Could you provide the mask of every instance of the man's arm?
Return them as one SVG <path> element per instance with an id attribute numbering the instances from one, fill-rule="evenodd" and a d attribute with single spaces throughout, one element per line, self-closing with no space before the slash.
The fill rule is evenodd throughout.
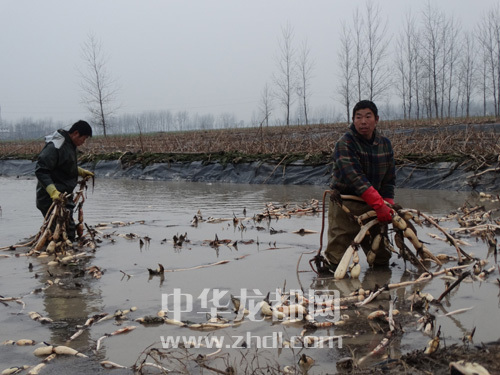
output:
<path id="1" fill-rule="evenodd" d="M 387 222 L 392 220 L 392 215 L 393 211 L 384 203 L 384 197 L 391 200 L 394 196 L 395 167 L 392 149 L 388 142 L 388 149 L 385 153 L 388 158 L 375 159 L 376 163 L 372 160 L 370 165 L 366 165 L 365 168 L 374 168 L 373 173 L 376 175 L 381 168 L 386 169 L 382 166 L 389 161 L 389 167 L 384 176 L 380 192 L 374 187 L 365 173 L 353 142 L 343 139 L 337 143 L 334 153 L 335 158 L 344 182 L 353 188 L 356 193 L 360 197 L 377 212 L 377 218 L 382 222 Z"/>
<path id="2" fill-rule="evenodd" d="M 371 187 L 365 191 L 361 196 L 364 201 L 376 211 L 379 222 L 391 222 L 394 211 L 385 204 L 383 198 L 373 186 L 369 186 Z"/>
<path id="3" fill-rule="evenodd" d="M 363 169 L 363 167 L 359 159 L 357 151 L 354 143 L 345 137 L 338 141 L 335 147 L 333 156 L 337 172 L 337 178 L 342 185 L 355 194 L 359 196 L 371 186 L 371 184 Z"/>
<path id="4" fill-rule="evenodd" d="M 389 165 L 387 170 L 382 179 L 381 186 L 379 191 L 383 198 L 393 205 L 393 200 L 395 195 L 396 175 L 394 153 L 390 142 L 387 138 L 385 147 L 388 151 L 386 152 L 388 156 L 387 157 Z M 392 200 L 391 203 L 388 199 Z"/>
<path id="5" fill-rule="evenodd" d="M 87 170 L 80 167 L 78 167 L 78 175 L 82 177 L 93 177 L 95 176 L 93 172 Z"/>
<path id="6" fill-rule="evenodd" d="M 37 178 L 40 182 L 44 188 L 54 183 L 51 176 L 51 172 L 56 168 L 58 159 L 58 153 L 54 146 L 52 142 L 49 142 L 44 148 L 41 152 L 38 157 L 37 162 L 35 169 L 35 174 Z"/>
<path id="7" fill-rule="evenodd" d="M 57 164 L 58 157 L 58 153 L 52 142 L 49 142 L 44 148 L 40 154 L 39 154 L 35 170 L 35 175 L 42 185 L 45 188 L 51 199 L 55 200 L 58 199 L 61 193 L 57 189 L 51 176 L 51 172 L 56 168 Z"/>

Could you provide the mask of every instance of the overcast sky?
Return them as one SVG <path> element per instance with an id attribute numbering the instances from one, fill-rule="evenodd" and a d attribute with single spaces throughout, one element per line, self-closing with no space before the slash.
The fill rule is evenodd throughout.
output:
<path id="1" fill-rule="evenodd" d="M 91 33 L 99 39 L 108 58 L 106 67 L 119 84 L 117 101 L 121 106 L 119 114 L 132 114 L 150 110 L 188 111 L 193 113 L 217 115 L 224 112 L 234 113 L 238 120 L 249 121 L 258 108 L 262 91 L 266 83 L 272 84 L 272 74 L 277 72 L 276 61 L 282 28 L 288 23 L 293 27 L 296 46 L 307 39 L 314 64 L 313 77 L 311 81 L 311 106 L 315 108 L 339 106 L 334 98 L 337 75 L 336 55 L 341 21 L 351 22 L 355 7 L 364 8 L 366 0 L 83 0 L 0 0 L 0 105 L 2 120 L 16 121 L 22 118 L 49 119 L 71 123 L 81 118 L 89 119 L 82 103 L 78 69 L 83 66 L 81 47 Z M 430 0 L 432 4 L 461 21 L 464 29 L 473 28 L 477 22 L 498 0 Z M 388 18 L 391 33 L 397 33 L 408 10 L 416 14 L 420 13 L 425 1 L 405 0 L 375 0 L 379 5 L 383 15 Z"/>

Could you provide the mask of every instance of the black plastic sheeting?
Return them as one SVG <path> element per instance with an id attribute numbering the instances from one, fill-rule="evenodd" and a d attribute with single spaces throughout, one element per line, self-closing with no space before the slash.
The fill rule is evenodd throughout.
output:
<path id="1" fill-rule="evenodd" d="M 279 165 L 263 162 L 229 164 L 194 162 L 157 163 L 144 167 L 140 165 L 123 166 L 120 161 L 101 161 L 96 164 L 81 166 L 95 172 L 97 178 L 124 178 L 152 180 L 236 183 L 263 184 L 288 184 L 328 186 L 330 181 L 331 165 L 320 165 L 316 166 L 304 165 L 301 161 L 286 165 Z M 398 188 L 468 191 L 474 190 L 488 192 L 500 192 L 500 167 L 495 171 L 491 171 L 478 176 L 473 172 L 452 162 L 445 163 L 434 163 L 426 165 L 407 165 L 397 168 L 397 179 L 396 184 Z M 35 162 L 27 160 L 0 160 L 0 176 L 10 176 L 27 177 L 34 176 Z"/>

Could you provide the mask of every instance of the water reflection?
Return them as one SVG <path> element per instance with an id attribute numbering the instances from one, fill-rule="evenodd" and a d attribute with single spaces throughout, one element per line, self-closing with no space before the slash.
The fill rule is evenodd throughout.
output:
<path id="1" fill-rule="evenodd" d="M 77 326 L 84 324 L 87 319 L 98 313 L 103 311 L 103 303 L 98 283 L 91 282 L 84 280 L 85 272 L 82 265 L 77 268 L 63 274 L 54 274 L 54 268 L 50 267 L 45 275 L 41 280 L 45 282 L 49 281 L 60 280 L 57 284 L 50 287 L 43 293 L 43 304 L 46 315 L 55 322 L 49 326 L 51 330 L 51 337 L 49 342 L 55 344 L 65 344 L 74 333 L 78 330 Z M 71 346 L 78 350 L 85 351 L 91 346 L 92 342 L 89 330 L 86 330 L 72 342 Z"/>
<path id="2" fill-rule="evenodd" d="M 362 253 L 362 274 L 359 280 L 318 279 L 308 268 L 306 255 L 298 266 L 302 272 L 296 274 L 297 261 L 301 253 L 316 251 L 319 246 L 319 234 L 302 236 L 292 233 L 302 228 L 320 231 L 321 215 L 306 216 L 259 222 L 248 219 L 243 221 L 245 228 L 233 225 L 232 216 L 242 217 L 245 209 L 247 219 L 263 211 L 267 202 L 296 204 L 314 198 L 321 199 L 324 188 L 315 186 L 277 186 L 97 179 L 94 190 L 89 189 L 84 207 L 85 222 L 92 226 L 102 222 L 122 221 L 131 224 L 123 227 L 117 225 L 103 231 L 115 241 L 105 238 L 90 262 L 106 271 L 100 280 L 84 280 L 69 268 L 53 271 L 38 259 L 32 259 L 35 274 L 44 275 L 38 280 L 28 273 L 27 260 L 12 258 L 0 261 L 0 278 L 6 295 L 26 295 L 46 279 L 62 275 L 65 285 L 48 289 L 46 293 L 31 296 L 27 301 L 29 311 L 43 311 L 58 323 L 51 327 L 7 314 L 0 314 L 0 323 L 9 337 L 17 338 L 25 327 L 39 341 L 51 341 L 61 343 L 75 332 L 75 327 L 94 314 L 138 306 L 138 311 L 130 316 L 131 320 L 144 315 L 155 315 L 161 308 L 162 294 L 172 293 L 175 287 L 194 297 L 195 310 L 183 313 L 184 318 L 198 323 L 206 318 L 198 313 L 202 303 L 196 298 L 207 288 L 225 291 L 229 294 L 240 295 L 242 289 L 259 290 L 263 295 L 279 287 L 298 288 L 302 285 L 316 289 L 339 290 L 345 295 L 359 288 L 372 289 L 386 284 L 414 279 L 417 275 L 403 272 L 403 261 L 393 256 L 391 262 L 397 264 L 388 270 L 368 270 Z M 35 181 L 0 178 L 2 214 L 0 218 L 0 245 L 8 245 L 35 233 L 42 223 L 34 204 Z M 489 319 L 499 324 L 497 300 L 484 298 L 491 293 L 498 294 L 496 285 L 488 283 L 462 285 L 447 298 L 438 312 L 435 307 L 432 312 L 442 316 L 448 311 L 475 305 L 474 314 L 439 318 L 443 333 L 455 340 L 467 329 Z M 133 364 L 139 352 L 159 339 L 161 335 L 193 334 L 192 331 L 170 326 L 143 327 L 132 320 L 125 323 L 139 326 L 132 333 L 107 339 L 98 356 L 129 366 Z M 396 190 L 396 201 L 405 207 L 415 208 L 434 215 L 443 215 L 462 205 L 471 196 L 462 192 Z M 90 328 L 73 343 L 80 350 L 91 353 L 98 338 L 117 329 L 111 320 Z M 402 301 L 419 288 L 438 296 L 443 291 L 444 281 L 437 279 L 426 284 L 393 290 L 390 295 Z M 283 328 L 266 320 L 236 327 L 228 334 L 265 334 Z M 411 331 L 404 334 L 394 350 L 422 348 L 428 339 Z M 148 268 L 155 269 L 160 262 L 167 270 L 182 269 L 214 263 L 225 259 L 227 264 L 188 271 L 166 272 L 163 278 L 149 275 Z M 333 360 L 348 352 L 332 352 L 317 354 L 318 371 L 329 369 Z M 368 326 L 363 341 L 356 343 L 361 355 L 366 354 L 367 342 L 380 343 L 381 335 L 373 335 Z M 190 223 L 199 210 L 205 219 L 210 216 L 229 220 L 215 223 L 200 222 L 196 228 Z M 237 246 L 224 245 L 212 247 L 208 244 L 216 236 L 238 242 Z M 432 251 L 453 253 L 454 249 L 444 243 L 432 240 Z M 486 340 L 496 339 L 497 333 L 483 326 L 476 333 Z M 127 233 L 133 233 L 140 237 L 151 237 L 150 244 L 141 246 L 139 240 L 122 237 Z M 185 233 L 190 241 L 174 247 L 173 236 Z M 287 350 L 278 358 L 288 365 L 294 358 Z M 473 249 L 482 257 L 487 249 L 481 244 Z M 297 328 L 289 327 L 289 335 L 296 334 Z M 10 307 L 0 306 L 10 313 L 14 310 Z M 378 303 L 386 305 L 388 300 L 381 299 Z M 425 228 L 421 232 L 423 236 L 431 229 Z M 353 322 L 357 318 L 351 309 Z M 18 362 L 25 362 L 21 354 Z"/>
<path id="3" fill-rule="evenodd" d="M 460 207 L 471 196 L 470 193 L 441 190 L 422 190 L 398 189 L 396 192 L 396 202 L 400 204 L 404 207 L 417 208 L 422 211 L 431 214 L 440 214 L 447 213 Z"/>
<path id="4" fill-rule="evenodd" d="M 210 215 L 222 214 L 226 215 L 234 213 L 240 215 L 245 210 L 250 213 L 256 211 L 260 212 L 266 202 L 298 202 L 320 197 L 323 189 L 312 186 L 261 186 L 241 184 L 223 184 L 126 180 L 125 180 L 104 180 L 96 183 L 96 190 L 93 199 L 89 200 L 88 205 L 96 208 L 94 212 L 89 208 L 85 211 L 99 217 L 110 215 L 108 202 L 113 202 L 114 206 L 112 214 L 116 216 L 123 215 L 131 216 L 141 213 L 146 213 L 150 219 L 165 217 L 161 215 L 194 214 L 199 210 Z"/>

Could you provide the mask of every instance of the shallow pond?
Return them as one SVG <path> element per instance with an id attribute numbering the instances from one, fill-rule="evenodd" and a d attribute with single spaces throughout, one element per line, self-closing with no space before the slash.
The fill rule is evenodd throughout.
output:
<path id="1" fill-rule="evenodd" d="M 232 321 L 236 315 L 231 311 L 230 295 L 241 296 L 247 292 L 249 302 L 258 303 L 269 292 L 274 292 L 277 288 L 339 291 L 342 297 L 362 285 L 366 290 L 378 285 L 415 279 L 419 275 L 404 273 L 403 261 L 394 257 L 390 271 L 379 272 L 368 269 L 365 258 L 360 252 L 362 272 L 359 280 L 318 279 L 307 263 L 314 254 L 303 254 L 297 274 L 297 264 L 301 253 L 319 250 L 322 214 L 294 216 L 285 219 L 257 222 L 251 217 L 265 211 L 268 202 L 292 207 L 312 199 L 322 200 L 323 188 L 311 186 L 278 186 L 98 179 L 93 190 L 89 187 L 84 207 L 85 222 L 92 227 L 100 223 L 123 222 L 126 226 L 110 225 L 102 230 L 102 242 L 87 264 L 101 267 L 105 273 L 99 280 L 80 274 L 69 267 L 49 267 L 46 259 L 15 257 L 12 251 L 0 251 L 0 294 L 4 297 L 21 297 L 26 307 L 11 301 L 0 305 L 1 341 L 27 338 L 59 345 L 66 344 L 85 354 L 90 358 L 61 357 L 49 363 L 42 373 L 108 373 L 98 363 L 105 359 L 131 368 L 150 344 L 160 348 L 162 338 L 215 337 L 224 342 L 221 358 L 209 364 L 223 370 L 229 365 L 248 369 L 255 365 L 258 353 L 262 367 L 294 366 L 301 354 L 306 353 L 316 360 L 308 374 L 335 373 L 335 361 L 354 352 L 357 358 L 364 356 L 377 345 L 384 336 L 377 327 L 353 324 L 328 330 L 318 330 L 315 335 L 353 335 L 324 348 L 280 348 L 272 343 L 272 337 L 290 338 L 301 333 L 302 324 L 285 326 L 262 318 L 259 314 L 221 330 L 205 332 L 172 325 L 142 325 L 133 319 L 155 314 L 164 306 L 170 308 L 169 318 L 177 312 L 183 321 L 202 323 L 216 306 L 219 314 Z M 498 270 L 485 281 L 463 283 L 437 306 L 431 306 L 429 311 L 437 317 L 436 326 L 440 326 L 444 345 L 460 343 L 465 333 L 476 326 L 475 342 L 498 340 L 500 336 Z M 20 242 L 37 232 L 43 218 L 34 206 L 36 180 L 0 177 L 0 247 Z M 438 297 L 445 289 L 444 279 L 436 278 L 427 283 L 391 291 L 391 295 L 401 306 L 404 333 L 390 343 L 389 352 L 392 357 L 425 347 L 430 338 L 417 330 L 418 312 L 408 313 L 408 298 L 417 288 Z M 446 191 L 397 190 L 396 202 L 440 218 L 468 201 L 476 202 L 469 194 Z M 0 370 L 15 365 L 34 365 L 42 360 L 33 355 L 34 346 L 0 345 Z M 128 313 L 125 321 L 108 320 L 92 326 L 72 342 L 66 341 L 88 317 L 101 313 L 110 313 L 134 306 L 138 310 Z M 426 235 L 440 233 L 434 228 L 419 228 L 419 236 L 433 253 L 456 255 L 455 248 Z M 365 315 L 382 305 L 387 312 L 387 296 L 363 308 L 349 308 L 344 312 L 351 322 L 366 320 Z M 194 358 L 215 352 L 215 348 L 193 348 L 183 352 L 187 372 L 201 372 Z M 469 237 L 464 249 L 482 259 L 487 257 L 488 245 Z M 160 262 L 168 271 L 221 262 L 227 263 L 202 268 L 166 273 L 164 278 L 149 275 L 148 267 L 155 270 Z M 131 332 L 105 338 L 99 351 L 95 351 L 98 338 L 129 325 L 138 327 Z M 52 324 L 42 324 L 27 317 L 31 310 L 55 320 Z M 238 241 L 237 246 L 209 246 L 216 235 L 219 240 Z M 38 293 L 30 293 L 59 276 L 63 282 Z M 199 211 L 205 220 L 211 217 L 227 221 L 201 221 L 194 227 L 191 220 Z M 179 350 L 163 361 L 164 366 L 179 369 L 179 364 L 173 361 Z M 188 242 L 174 247 L 172 237 L 187 233 Z M 128 239 L 124 236 L 131 233 L 152 239 L 141 246 L 138 238 Z M 301 236 L 293 232 L 302 228 L 319 232 Z M 443 316 L 447 313 L 464 308 L 473 308 L 461 314 Z M 366 361 L 367 365 L 382 361 L 382 357 L 376 356 Z M 113 374 L 132 373 L 130 369 L 111 370 Z M 451 228 L 459 227 L 455 221 L 442 223 Z M 241 219 L 237 226 L 232 224 L 235 216 Z M 173 304 L 176 294 L 181 304 Z M 489 266 L 495 262 L 490 253 Z M 247 347 L 241 348 L 243 337 Z"/>

